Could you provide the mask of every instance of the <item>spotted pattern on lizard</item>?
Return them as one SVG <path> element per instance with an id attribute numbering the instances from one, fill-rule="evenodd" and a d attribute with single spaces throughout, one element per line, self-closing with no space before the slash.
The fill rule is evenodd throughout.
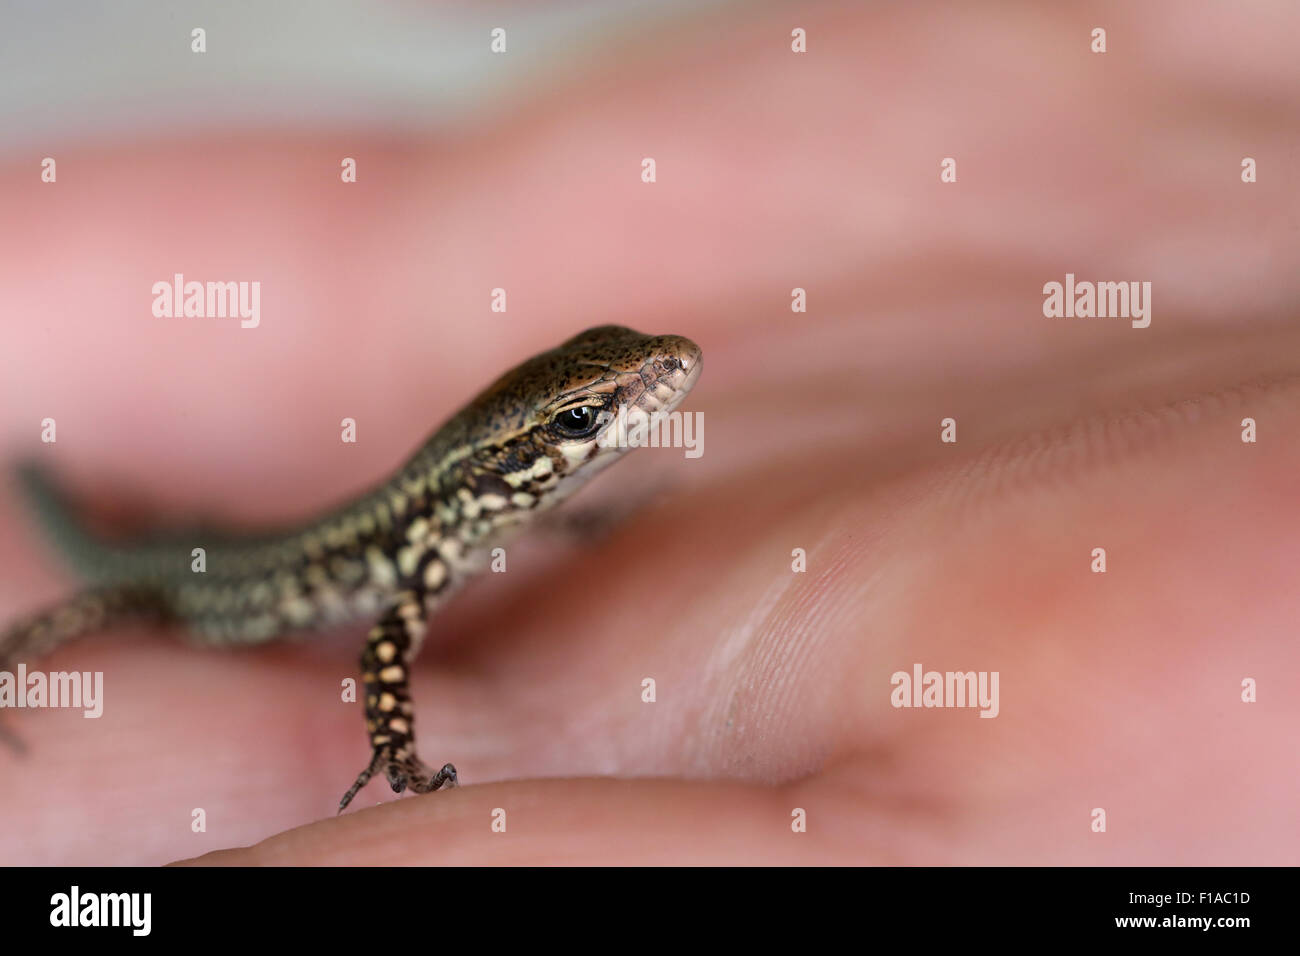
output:
<path id="1" fill-rule="evenodd" d="M 86 532 L 68 503 L 39 468 L 19 468 L 19 479 L 49 534 L 87 583 L 87 589 L 64 603 L 16 623 L 0 636 L 0 668 L 43 654 L 67 640 L 126 619 L 152 618 L 179 623 L 202 644 L 260 644 L 288 634 L 369 618 L 374 620 L 361 657 L 365 720 L 373 757 L 340 801 L 340 812 L 375 774 L 382 774 L 395 791 L 427 792 L 457 783 L 451 763 L 434 772 L 417 757 L 409 679 L 432 613 L 462 581 L 485 566 L 490 550 L 630 449 L 618 430 L 633 427 L 640 416 L 674 411 L 694 385 L 702 364 L 698 346 L 679 335 L 649 336 L 615 325 L 586 331 L 504 374 L 435 432 L 387 481 L 343 507 L 302 525 L 255 536 L 223 534 L 201 529 L 124 543 L 102 542 Z M 207 569 L 200 575 L 191 569 L 193 547 L 205 548 Z"/>

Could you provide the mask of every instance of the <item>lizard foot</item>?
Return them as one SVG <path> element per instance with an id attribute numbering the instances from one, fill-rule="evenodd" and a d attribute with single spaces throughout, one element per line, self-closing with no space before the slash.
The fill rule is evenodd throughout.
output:
<path id="1" fill-rule="evenodd" d="M 456 787 L 458 783 L 456 768 L 448 762 L 435 774 L 415 756 L 386 748 L 376 749 L 370 765 L 360 773 L 354 783 L 340 800 L 338 812 L 342 812 L 356 795 L 370 780 L 374 775 L 382 771 L 394 792 L 401 793 L 409 787 L 414 793 L 424 793 Z"/>

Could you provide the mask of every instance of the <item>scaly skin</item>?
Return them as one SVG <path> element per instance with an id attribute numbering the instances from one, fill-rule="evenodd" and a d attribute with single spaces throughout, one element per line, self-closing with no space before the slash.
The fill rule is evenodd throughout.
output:
<path id="1" fill-rule="evenodd" d="M 630 449 L 609 432 L 644 414 L 673 411 L 691 390 L 702 364 L 699 347 L 679 336 L 649 336 L 613 325 L 587 331 L 509 371 L 448 421 L 383 485 L 306 526 L 252 538 L 198 532 L 113 547 L 87 537 L 41 473 L 25 468 L 21 474 L 35 508 L 90 587 L 67 602 L 12 627 L 0 640 L 0 668 L 39 655 L 70 639 L 128 617 L 175 619 L 206 644 L 263 643 L 289 632 L 375 617 L 361 660 L 372 760 L 340 802 L 340 812 L 375 773 L 384 773 L 395 791 L 425 792 L 456 783 L 456 769 L 448 763 L 434 773 L 419 760 L 415 750 L 408 667 L 419 652 L 430 615 L 465 578 L 483 567 L 490 550 Z M 194 548 L 204 548 L 205 571 L 193 571 Z"/>

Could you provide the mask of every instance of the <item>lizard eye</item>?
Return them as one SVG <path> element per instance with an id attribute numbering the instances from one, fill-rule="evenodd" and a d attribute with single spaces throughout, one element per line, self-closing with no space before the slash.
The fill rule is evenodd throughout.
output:
<path id="1" fill-rule="evenodd" d="M 552 423 L 555 429 L 561 437 L 573 439 L 587 437 L 594 433 L 601 423 L 598 407 L 590 406 L 580 406 L 567 409 L 557 414 Z"/>

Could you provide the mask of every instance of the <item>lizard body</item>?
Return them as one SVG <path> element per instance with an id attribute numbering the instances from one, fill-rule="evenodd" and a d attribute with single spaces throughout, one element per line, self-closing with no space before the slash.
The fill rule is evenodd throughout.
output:
<path id="1" fill-rule="evenodd" d="M 375 773 L 383 773 L 395 791 L 425 792 L 456 783 L 456 769 L 448 763 L 434 773 L 418 759 L 415 748 L 408 668 L 420 650 L 430 615 L 465 578 L 483 567 L 491 548 L 572 493 L 584 481 L 629 450 L 623 436 L 608 433 L 643 415 L 672 412 L 686 396 L 701 370 L 701 352 L 692 342 L 677 336 L 649 336 L 613 325 L 587 331 L 507 372 L 435 432 L 391 478 L 362 497 L 311 522 L 254 538 L 198 532 L 119 544 L 97 541 L 80 528 L 72 510 L 39 470 L 24 469 L 19 473 L 29 498 L 53 538 L 87 582 L 87 589 L 64 603 L 18 623 L 0 635 L 0 668 L 121 620 L 146 617 L 177 621 L 203 643 L 262 643 L 289 633 L 367 618 L 377 621 L 369 632 L 361 659 L 367 729 L 373 757 L 340 802 L 340 812 Z M 192 570 L 192 549 L 205 548 L 205 572 Z"/>

